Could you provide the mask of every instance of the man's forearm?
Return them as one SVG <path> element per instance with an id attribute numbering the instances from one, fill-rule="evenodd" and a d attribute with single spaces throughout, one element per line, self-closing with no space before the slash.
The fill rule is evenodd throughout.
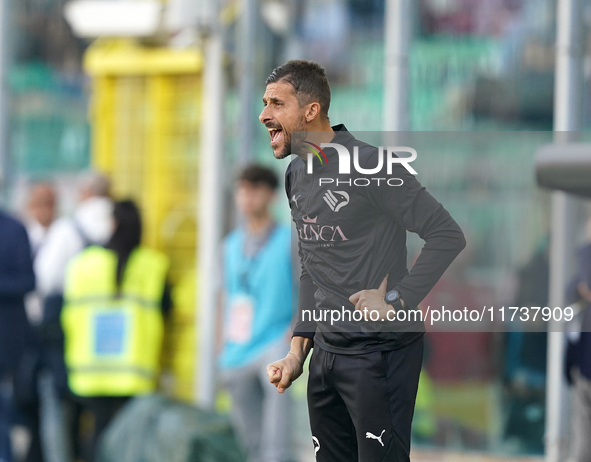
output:
<path id="1" fill-rule="evenodd" d="M 466 242 L 463 232 L 457 224 L 446 211 L 441 209 L 443 217 L 439 222 L 439 226 L 432 229 L 423 236 L 426 242 L 422 249 L 420 254 L 410 271 L 395 287 L 399 292 L 406 305 L 416 307 L 433 287 L 459 253 L 465 248 Z"/>
<path id="2" fill-rule="evenodd" d="M 313 341 L 311 338 L 298 336 L 293 336 L 291 342 L 290 351 L 298 355 L 301 359 L 303 365 L 309 352 L 313 346 Z"/>
<path id="3" fill-rule="evenodd" d="M 310 275 L 303 269 L 300 279 L 300 284 L 298 302 L 298 315 L 293 330 L 293 336 L 306 337 L 313 338 L 316 330 L 316 322 L 311 319 L 304 321 L 303 310 L 313 310 L 316 304 L 314 295 L 317 289 Z"/>

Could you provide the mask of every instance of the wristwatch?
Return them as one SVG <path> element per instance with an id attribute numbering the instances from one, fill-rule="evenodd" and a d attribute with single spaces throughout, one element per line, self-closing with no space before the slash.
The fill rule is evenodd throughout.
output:
<path id="1" fill-rule="evenodd" d="M 403 308 L 400 296 L 400 293 L 396 290 L 391 290 L 386 293 L 384 300 L 387 302 L 385 303 L 392 305 L 395 309 L 396 310 L 402 310 Z"/>

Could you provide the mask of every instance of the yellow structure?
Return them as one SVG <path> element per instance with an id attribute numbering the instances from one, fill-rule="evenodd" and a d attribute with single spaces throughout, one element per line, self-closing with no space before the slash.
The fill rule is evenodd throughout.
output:
<path id="1" fill-rule="evenodd" d="M 199 133 L 201 110 L 201 85 L 202 56 L 198 49 L 174 49 L 143 46 L 132 40 L 100 39 L 87 49 L 84 61 L 85 70 L 92 77 L 91 98 L 92 158 L 93 167 L 109 175 L 113 183 L 113 192 L 116 198 L 130 198 L 136 200 L 141 209 L 144 227 L 143 244 L 167 253 L 171 261 L 170 281 L 173 285 L 181 283 L 182 289 L 175 292 L 182 294 L 174 303 L 174 312 L 165 362 L 172 368 L 174 378 L 173 393 L 179 398 L 192 399 L 193 387 L 195 296 L 195 274 L 198 159 Z"/>

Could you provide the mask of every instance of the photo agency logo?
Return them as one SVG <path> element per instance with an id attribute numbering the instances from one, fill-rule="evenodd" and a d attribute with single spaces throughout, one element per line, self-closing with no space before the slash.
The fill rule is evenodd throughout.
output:
<path id="1" fill-rule="evenodd" d="M 314 157 L 317 157 L 322 165 L 328 165 L 328 159 L 323 149 L 330 148 L 335 149 L 338 155 L 338 175 L 351 175 L 351 156 L 354 170 L 363 175 L 374 176 L 371 178 L 363 177 L 346 180 L 326 177 L 319 178 L 319 185 L 327 184 L 357 186 L 369 186 L 372 181 L 381 184 L 382 181 L 389 186 L 401 186 L 404 180 L 392 177 L 394 164 L 401 164 L 411 175 L 418 175 L 410 163 L 417 159 L 417 151 L 410 147 L 405 146 L 385 147 L 381 146 L 378 148 L 377 165 L 371 168 L 361 168 L 359 157 L 359 147 L 355 146 L 352 155 L 346 147 L 337 143 L 323 143 L 319 146 L 308 141 L 303 141 L 308 152 L 307 157 L 307 174 L 314 174 Z M 398 157 L 395 153 L 410 153 L 408 157 Z M 384 169 L 385 165 L 386 176 L 381 178 L 373 175 L 379 175 Z M 335 202 L 335 197 L 329 197 L 330 202 Z"/>

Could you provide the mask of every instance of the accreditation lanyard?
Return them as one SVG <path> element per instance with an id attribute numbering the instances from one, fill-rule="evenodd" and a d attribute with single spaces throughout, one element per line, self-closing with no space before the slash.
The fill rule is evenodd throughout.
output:
<path id="1" fill-rule="evenodd" d="M 272 235 L 276 227 L 276 223 L 272 223 L 264 235 L 254 251 L 254 255 L 247 255 L 244 249 L 244 243 L 241 251 L 242 255 L 240 263 L 239 278 L 238 282 L 240 292 L 247 295 L 252 296 L 253 292 L 252 275 L 255 274 L 261 261 L 261 256 L 267 243 Z M 247 235 L 245 239 L 249 238 Z"/>

